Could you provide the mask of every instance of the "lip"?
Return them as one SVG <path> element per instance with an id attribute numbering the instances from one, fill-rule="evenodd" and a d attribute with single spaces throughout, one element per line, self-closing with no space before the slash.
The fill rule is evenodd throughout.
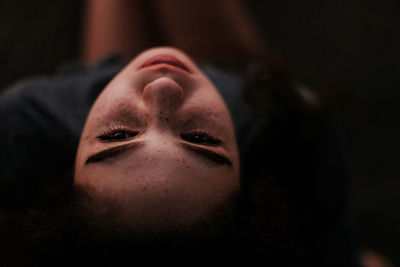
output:
<path id="1" fill-rule="evenodd" d="M 170 55 L 165 54 L 161 54 L 152 57 L 144 62 L 144 63 L 140 68 L 140 69 L 149 67 L 157 65 L 168 65 L 190 73 L 190 72 L 186 65 L 185 65 L 179 60 L 175 57 Z"/>

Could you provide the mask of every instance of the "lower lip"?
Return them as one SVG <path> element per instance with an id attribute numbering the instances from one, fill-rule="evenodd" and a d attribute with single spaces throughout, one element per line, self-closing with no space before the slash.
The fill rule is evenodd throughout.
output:
<path id="1" fill-rule="evenodd" d="M 145 61 L 145 62 L 140 68 L 140 69 L 149 67 L 157 65 L 166 65 L 171 66 L 178 69 L 183 70 L 190 73 L 189 69 L 180 61 L 175 57 L 170 55 L 156 55 Z"/>

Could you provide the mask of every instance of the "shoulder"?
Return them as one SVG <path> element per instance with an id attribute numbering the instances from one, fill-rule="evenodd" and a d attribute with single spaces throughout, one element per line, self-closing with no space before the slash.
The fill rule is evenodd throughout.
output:
<path id="1" fill-rule="evenodd" d="M 32 191 L 38 190 L 38 184 L 55 183 L 61 173 L 68 173 L 73 167 L 74 158 L 81 131 L 90 108 L 99 93 L 123 66 L 121 61 L 111 58 L 97 64 L 89 66 L 76 66 L 65 68 L 53 77 L 40 77 L 25 79 L 2 91 L 0 95 L 0 146 L 2 150 L 0 157 L 0 186 L 2 193 L 0 199 L 0 209 L 4 204 L 13 206 L 15 202 L 23 205 L 33 201 L 39 193 Z"/>

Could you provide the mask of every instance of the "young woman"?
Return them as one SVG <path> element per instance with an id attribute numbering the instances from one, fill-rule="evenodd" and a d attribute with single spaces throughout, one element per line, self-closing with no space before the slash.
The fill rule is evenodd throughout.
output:
<path id="1" fill-rule="evenodd" d="M 69 265 L 79 261 L 91 264 L 115 265 L 129 263 L 200 265 L 243 265 L 261 263 L 276 266 L 296 266 L 354 264 L 352 250 L 344 247 L 341 239 L 327 235 L 333 231 L 341 232 L 340 223 L 344 200 L 343 182 L 345 177 L 334 129 L 321 114 L 322 105 L 309 89 L 295 84 L 270 57 L 266 63 L 254 63 L 254 59 L 265 54 L 247 16 L 236 1 L 184 1 L 174 5 L 166 5 L 171 1 L 148 1 L 146 5 L 131 1 L 89 1 L 84 58 L 91 61 L 116 49 L 128 58 L 148 36 L 127 33 L 148 27 L 145 15 L 150 15 L 164 27 L 164 34 L 156 33 L 161 29 L 153 29 L 152 35 L 166 36 L 166 43 L 184 48 L 201 60 L 212 59 L 226 64 L 226 59 L 235 58 L 234 62 L 250 61 L 246 78 L 205 65 L 199 68 L 190 57 L 179 49 L 168 47 L 151 48 L 140 53 L 126 66 L 114 57 L 93 66 L 67 70 L 55 80 L 48 79 L 25 82 L 1 95 L 0 118 L 4 127 L 0 131 L 6 153 L 1 154 L 1 202 L 3 213 L 8 215 L 2 226 L 3 240 L 1 244 L 5 263 L 27 264 Z M 229 25 L 220 42 L 209 47 L 221 32 L 217 29 L 211 30 L 210 25 Z M 191 17 L 207 17 L 203 24 L 193 21 Z M 235 34 L 247 38 L 234 38 Z"/>

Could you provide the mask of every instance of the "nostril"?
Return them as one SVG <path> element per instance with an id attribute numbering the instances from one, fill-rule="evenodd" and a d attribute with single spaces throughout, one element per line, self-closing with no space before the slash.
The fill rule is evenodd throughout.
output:
<path id="1" fill-rule="evenodd" d="M 146 85 L 143 91 L 142 96 L 145 103 L 149 106 L 161 108 L 162 110 L 174 108 L 181 104 L 184 96 L 184 91 L 182 87 L 178 83 L 172 79 L 168 77 L 163 77 L 158 79 L 157 79 Z"/>

